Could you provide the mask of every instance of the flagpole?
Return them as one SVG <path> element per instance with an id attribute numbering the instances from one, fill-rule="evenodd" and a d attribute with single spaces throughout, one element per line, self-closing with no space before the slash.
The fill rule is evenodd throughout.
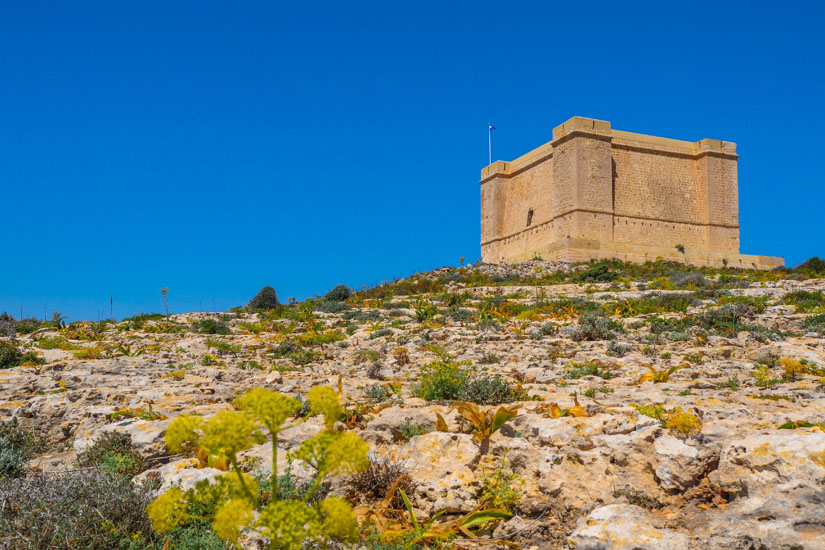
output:
<path id="1" fill-rule="evenodd" d="M 491 155 L 491 135 L 492 127 L 491 123 L 488 123 L 488 165 L 492 164 Z"/>

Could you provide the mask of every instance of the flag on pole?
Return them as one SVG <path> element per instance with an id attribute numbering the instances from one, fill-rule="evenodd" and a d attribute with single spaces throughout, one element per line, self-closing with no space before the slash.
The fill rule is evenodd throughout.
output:
<path id="1" fill-rule="evenodd" d="M 490 123 L 488 123 L 488 130 L 491 131 L 495 130 L 496 128 Z"/>

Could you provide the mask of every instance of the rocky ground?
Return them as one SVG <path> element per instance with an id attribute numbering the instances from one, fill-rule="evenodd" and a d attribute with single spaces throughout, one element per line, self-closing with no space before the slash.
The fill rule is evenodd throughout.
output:
<path id="1" fill-rule="evenodd" d="M 400 461 L 415 483 L 411 498 L 420 516 L 466 513 L 491 504 L 496 495 L 515 516 L 479 535 L 497 545 L 516 544 L 526 548 L 629 549 L 823 549 L 825 539 L 825 280 L 788 272 L 698 271 L 668 264 L 638 269 L 618 264 L 582 266 L 536 261 L 514 266 L 475 266 L 442 269 L 353 294 L 345 301 L 311 300 L 267 313 L 185 314 L 139 318 L 110 324 L 78 323 L 16 335 L 15 346 L 44 360 L 0 371 L 0 419 L 16 418 L 45 437 L 44 452 L 30 461 L 33 470 L 48 471 L 74 466 L 76 457 L 109 430 L 129 434 L 150 468 L 137 479 L 152 479 L 163 489 L 178 483 L 185 487 L 221 472 L 198 466 L 196 459 L 168 453 L 163 437 L 166 426 L 180 413 L 213 415 L 249 388 L 265 387 L 299 398 L 315 385 L 340 386 L 348 411 L 339 428 L 354 431 L 370 444 L 373 459 Z M 426 373 L 445 363 L 477 381 L 473 396 L 483 410 L 516 407 L 518 415 L 493 434 L 485 456 L 451 400 L 426 400 Z M 278 466 L 303 475 L 300 463 L 287 464 L 289 452 L 322 429 L 320 420 L 312 418 L 281 433 Z M 246 451 L 244 465 L 250 471 L 271 469 L 271 442 Z M 330 490 L 346 495 L 346 478 L 332 478 Z M 354 505 L 381 498 L 350 493 Z M 437 412 L 447 423 L 438 431 Z"/>

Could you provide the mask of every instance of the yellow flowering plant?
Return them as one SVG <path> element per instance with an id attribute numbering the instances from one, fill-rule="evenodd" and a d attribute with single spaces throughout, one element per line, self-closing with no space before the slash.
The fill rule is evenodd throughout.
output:
<path id="1" fill-rule="evenodd" d="M 233 471 L 213 479 L 196 483 L 195 487 L 185 492 L 175 486 L 159 496 L 146 508 L 156 532 L 166 532 L 195 520 L 211 521 L 214 532 L 222 539 L 240 548 L 238 541 L 245 530 L 252 530 L 269 539 L 271 549 L 299 550 L 308 541 L 324 543 L 332 539 L 341 541 L 352 540 L 358 533 L 358 523 L 349 504 L 339 497 L 329 497 L 316 503 L 313 498 L 324 479 L 331 474 L 360 471 L 368 466 L 368 444 L 353 433 L 335 431 L 334 426 L 344 413 L 334 389 L 327 387 L 315 387 L 307 395 L 311 413 L 324 415 L 325 430 L 301 445 L 294 456 L 316 469 L 316 475 L 311 486 L 300 499 L 280 497 L 278 490 L 277 455 L 278 435 L 287 420 L 301 409 L 300 401 L 270 390 L 259 388 L 251 390 L 234 401 L 235 410 L 222 411 L 208 420 L 188 415 L 179 416 L 168 428 L 165 436 L 168 448 L 174 452 L 196 452 L 208 455 L 210 462 L 222 461 Z M 272 437 L 272 501 L 267 504 L 259 497 L 259 488 L 253 479 L 242 471 L 238 457 L 239 453 L 265 440 L 264 431 Z"/>

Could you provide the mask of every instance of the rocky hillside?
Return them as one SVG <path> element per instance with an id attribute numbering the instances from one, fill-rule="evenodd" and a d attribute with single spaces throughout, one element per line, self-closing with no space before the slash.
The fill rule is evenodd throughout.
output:
<path id="1" fill-rule="evenodd" d="M 488 545 L 551 549 L 823 549 L 825 540 L 825 280 L 793 271 L 696 270 L 677 264 L 630 265 L 613 262 L 580 265 L 535 261 L 517 265 L 446 268 L 353 293 L 338 287 L 326 297 L 255 312 L 138 316 L 121 322 L 60 324 L 19 331 L 10 323 L 2 350 L 10 368 L 0 370 L 0 418 L 39 436 L 26 472 L 0 479 L 0 502 L 26 477 L 82 468 L 95 444 L 112 432 L 130 436 L 138 467 L 134 483 L 149 479 L 154 496 L 177 484 L 185 490 L 223 473 L 221 465 L 168 450 L 163 436 L 171 421 L 183 413 L 208 417 L 233 406 L 233 400 L 251 388 L 263 387 L 303 400 L 311 388 L 322 384 L 339 392 L 344 411 L 334 429 L 350 431 L 369 443 L 372 476 L 336 474 L 325 481 L 326 492 L 345 497 L 357 512 L 376 507 L 400 476 L 419 520 L 444 512 L 437 523 L 485 508 L 507 510 L 512 517 L 453 534 L 455 547 L 476 546 L 464 539 L 479 537 Z M 325 425 L 304 408 L 278 436 L 278 470 L 299 485 L 311 482 L 313 470 L 290 455 Z M 243 471 L 260 476 L 272 470 L 272 442 L 263 442 L 239 454 Z M 9 547 L 28 547 L 3 528 L 22 530 L 20 519 L 0 520 L 0 535 Z M 487 411 L 506 420 L 490 435 L 471 421 Z M 390 544 L 362 535 L 372 548 L 395 548 Z M 260 540 L 248 536 L 242 544 L 255 548 Z M 407 540 L 407 549 L 427 543 Z"/>

